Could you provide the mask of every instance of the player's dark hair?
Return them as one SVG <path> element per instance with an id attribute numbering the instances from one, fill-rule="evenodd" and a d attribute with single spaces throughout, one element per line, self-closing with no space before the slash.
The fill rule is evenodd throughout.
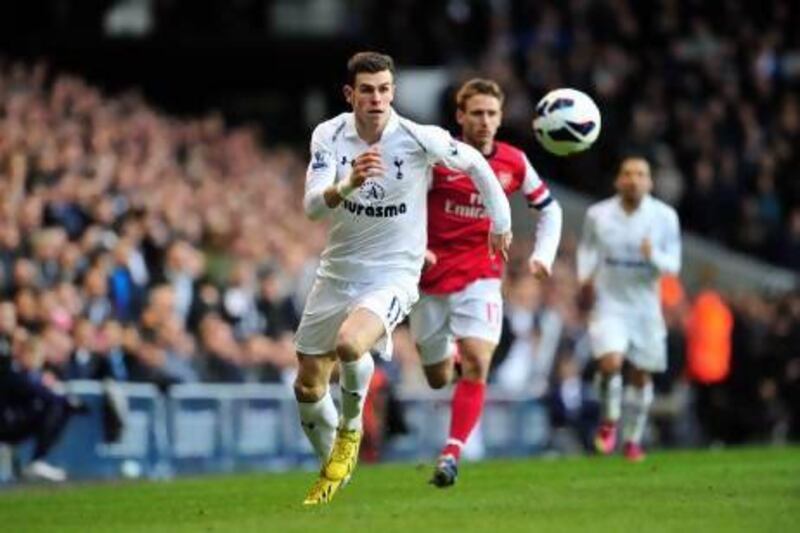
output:
<path id="1" fill-rule="evenodd" d="M 357 74 L 362 73 L 376 73 L 388 70 L 392 75 L 393 80 L 395 75 L 395 68 L 393 59 L 388 55 L 370 51 L 355 53 L 348 61 L 347 66 L 347 85 L 354 86 Z"/>
<path id="2" fill-rule="evenodd" d="M 652 170 L 653 166 L 648 156 L 643 153 L 637 152 L 626 152 L 620 157 L 619 162 L 617 169 L 617 175 L 621 170 L 623 165 L 626 161 L 633 160 L 641 160 L 647 163 Z"/>
<path id="3" fill-rule="evenodd" d="M 460 88 L 456 94 L 456 104 L 459 109 L 464 110 L 467 102 L 471 97 L 479 94 L 491 96 L 497 98 L 502 106 L 505 98 L 505 94 L 497 83 L 493 80 L 478 78 L 474 78 L 464 83 Z"/>

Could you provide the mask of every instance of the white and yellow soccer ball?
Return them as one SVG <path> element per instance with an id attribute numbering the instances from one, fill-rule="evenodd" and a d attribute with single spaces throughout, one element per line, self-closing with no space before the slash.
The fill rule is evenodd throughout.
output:
<path id="1" fill-rule="evenodd" d="M 561 88 L 549 92 L 539 101 L 536 107 L 533 128 L 536 139 L 548 151 L 558 156 L 566 156 L 586 150 L 597 140 L 601 127 L 601 117 L 599 109 L 591 97 L 580 91 L 569 88 Z"/>

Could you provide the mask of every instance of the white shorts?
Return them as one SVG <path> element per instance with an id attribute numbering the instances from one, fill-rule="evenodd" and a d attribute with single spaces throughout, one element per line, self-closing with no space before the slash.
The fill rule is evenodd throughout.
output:
<path id="1" fill-rule="evenodd" d="M 385 281 L 379 282 L 345 282 L 332 279 L 317 277 L 307 299 L 300 323 L 295 336 L 295 345 L 298 352 L 308 355 L 320 355 L 334 351 L 339 330 L 345 319 L 357 308 L 367 308 L 382 320 L 386 333 L 375 346 L 384 358 L 389 359 L 392 354 L 391 335 L 394 329 L 405 317 L 418 298 L 418 291 L 416 283 L 390 284 Z"/>
<path id="2" fill-rule="evenodd" d="M 662 372 L 666 370 L 667 362 L 666 337 L 666 329 L 662 321 L 654 318 L 628 317 L 615 314 L 604 314 L 600 316 L 594 314 L 589 321 L 589 334 L 593 353 L 595 358 L 599 358 L 611 352 L 617 352 L 623 354 L 624 358 L 637 368 L 651 372 Z"/>
<path id="3" fill-rule="evenodd" d="M 420 349 L 423 366 L 429 366 L 440 362 L 450 357 L 450 345 L 454 339 L 476 338 L 497 344 L 501 336 L 503 311 L 500 279 L 479 279 L 458 292 L 446 295 L 428 295 L 423 293 L 411 312 L 410 319 L 410 327 L 412 335 Z"/>

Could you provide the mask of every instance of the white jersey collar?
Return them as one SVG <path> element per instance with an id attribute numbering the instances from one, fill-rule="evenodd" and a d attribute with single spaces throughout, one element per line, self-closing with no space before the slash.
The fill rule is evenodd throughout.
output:
<path id="1" fill-rule="evenodd" d="M 381 135 L 381 140 L 382 140 L 395 131 L 399 125 L 399 117 L 393 108 L 389 108 L 389 119 Z M 347 114 L 345 122 L 345 127 L 343 132 L 344 136 L 352 139 L 359 138 L 355 123 L 355 114 L 351 112 Z"/>
<path id="2" fill-rule="evenodd" d="M 652 202 L 652 197 L 649 193 L 644 195 L 641 201 L 638 206 L 630 215 L 633 215 L 646 209 L 648 205 Z M 618 193 L 616 196 L 616 204 L 617 210 L 623 214 L 628 215 L 623 206 L 622 198 Z"/>

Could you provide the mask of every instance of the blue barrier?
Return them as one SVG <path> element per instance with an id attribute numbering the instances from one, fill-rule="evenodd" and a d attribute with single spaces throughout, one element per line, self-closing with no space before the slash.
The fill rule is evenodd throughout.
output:
<path id="1" fill-rule="evenodd" d="M 101 383 L 93 381 L 73 381 L 67 385 L 70 393 L 77 395 L 85 402 L 89 410 L 87 414 L 73 417 L 69 422 L 59 443 L 48 455 L 48 462 L 67 468 L 72 478 L 97 478 L 108 479 L 122 476 L 133 477 L 156 477 L 170 474 L 164 463 L 165 453 L 170 447 L 164 436 L 165 420 L 164 399 L 154 386 L 145 384 L 127 384 L 123 387 L 129 403 L 126 429 L 117 443 L 105 443 L 103 431 L 103 392 Z M 20 463 L 27 463 L 32 453 L 32 444 L 28 441 L 17 447 L 15 452 Z"/>
<path id="2" fill-rule="evenodd" d="M 149 384 L 121 384 L 130 404 L 127 421 L 119 443 L 104 443 L 102 416 L 102 385 L 96 382 L 69 382 L 69 390 L 83 399 L 91 410 L 87 416 L 76 416 L 69 423 L 63 437 L 47 459 L 54 464 L 66 468 L 72 479 L 130 477 L 162 478 L 174 475 L 255 470 L 282 470 L 301 467 L 316 467 L 316 458 L 300 426 L 292 390 L 284 385 L 256 385 L 191 384 L 172 387 L 166 395 Z M 501 394 L 490 389 L 477 445 L 485 457 L 530 455 L 540 451 L 549 440 L 549 426 L 546 409 L 536 398 Z M 429 460 L 437 454 L 446 438 L 449 418 L 449 391 L 400 391 L 399 396 L 409 431 L 386 442 L 381 455 L 386 460 Z M 31 446 L 22 444 L 15 452 L 23 464 L 29 458 Z"/>
<path id="3" fill-rule="evenodd" d="M 526 395 L 508 394 L 490 388 L 487 392 L 484 414 L 481 419 L 480 430 L 473 438 L 481 439 L 477 446 L 480 457 L 502 457 L 531 455 L 542 451 L 550 440 L 550 428 L 547 410 L 540 400 Z M 398 398 L 403 407 L 409 433 L 394 438 L 386 444 L 383 456 L 391 460 L 429 460 L 438 454 L 448 435 L 451 391 L 441 391 L 415 390 L 411 391 L 400 391 Z"/>

